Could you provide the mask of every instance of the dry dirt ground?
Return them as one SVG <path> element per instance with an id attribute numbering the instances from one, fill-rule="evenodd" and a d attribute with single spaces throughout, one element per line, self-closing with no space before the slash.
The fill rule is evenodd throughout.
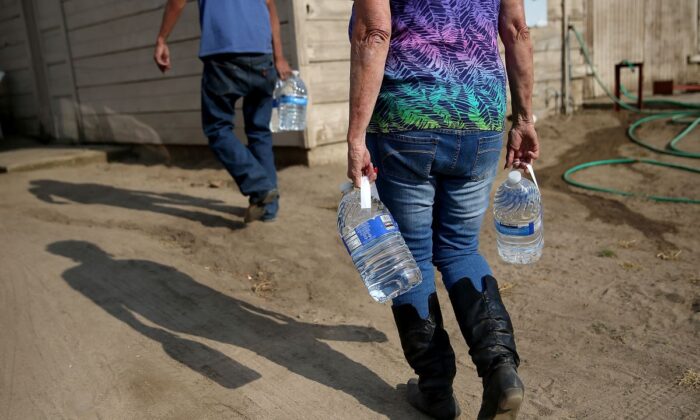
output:
<path id="1" fill-rule="evenodd" d="M 422 418 L 404 402 L 401 385 L 413 374 L 404 361 L 389 307 L 372 302 L 335 233 L 337 185 L 344 181 L 343 166 L 281 169 L 282 212 L 277 223 L 242 225 L 245 200 L 234 189 L 224 171 L 125 162 L 0 175 L 0 419 L 67 418 L 240 418 L 307 419 Z M 521 418 L 619 418 L 698 419 L 700 396 L 697 374 L 700 370 L 700 221 L 698 205 L 667 204 L 588 193 L 566 186 L 559 178 L 565 168 L 586 160 L 624 155 L 653 156 L 625 139 L 626 116 L 616 117 L 607 112 L 586 112 L 570 120 L 552 119 L 538 123 L 544 151 L 537 168 L 544 195 L 546 248 L 542 260 L 532 267 L 512 267 L 498 261 L 490 215 L 485 222 L 481 246 L 504 289 L 505 301 L 513 317 L 522 363 L 520 371 L 527 388 Z M 700 197 L 698 175 L 636 167 L 603 169 L 582 173 L 578 179 L 647 191 Z M 459 360 L 455 389 L 466 418 L 474 418 L 480 399 L 480 385 L 442 288 L 440 292 L 447 324 Z M 674 129 L 661 125 L 645 129 L 644 135 L 668 137 Z"/>

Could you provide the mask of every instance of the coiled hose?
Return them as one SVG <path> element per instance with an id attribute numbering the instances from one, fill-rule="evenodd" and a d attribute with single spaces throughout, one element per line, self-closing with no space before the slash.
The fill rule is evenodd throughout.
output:
<path id="1" fill-rule="evenodd" d="M 568 28 L 573 32 L 584 56 L 586 62 L 591 69 L 595 80 L 608 96 L 612 100 L 628 111 L 647 115 L 636 121 L 628 127 L 627 135 L 633 142 L 654 152 L 687 158 L 700 158 L 700 153 L 695 153 L 682 150 L 677 145 L 700 124 L 700 104 L 688 103 L 673 100 L 657 99 L 645 100 L 644 104 L 652 107 L 661 105 L 674 107 L 679 109 L 668 111 L 658 111 L 636 108 L 614 96 L 600 78 L 593 64 L 586 44 L 581 34 L 574 26 Z M 571 185 L 588 190 L 624 196 L 637 196 L 660 202 L 670 202 L 700 204 L 700 199 L 641 194 L 586 184 L 572 179 L 574 173 L 597 166 L 642 163 L 664 167 L 695 173 L 700 173 L 700 168 L 664 162 L 652 159 L 621 158 L 591 161 L 570 168 L 563 175 L 563 180 Z M 652 145 L 639 138 L 636 132 L 639 127 L 646 123 L 662 119 L 668 119 L 675 124 L 684 124 L 688 126 L 668 142 L 664 149 Z M 636 99 L 623 88 L 624 94 L 632 99 Z"/>

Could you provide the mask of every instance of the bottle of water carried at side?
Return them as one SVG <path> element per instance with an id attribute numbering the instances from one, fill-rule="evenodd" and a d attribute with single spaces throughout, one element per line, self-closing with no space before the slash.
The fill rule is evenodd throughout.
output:
<path id="1" fill-rule="evenodd" d="M 293 71 L 292 76 L 283 82 L 279 97 L 279 118 L 281 131 L 303 131 L 306 127 L 306 112 L 308 100 L 308 96 L 306 86 L 299 76 L 299 71 Z"/>
<path id="2" fill-rule="evenodd" d="M 529 166 L 529 170 L 533 177 L 534 182 L 522 177 L 521 173 L 516 170 L 510 172 L 505 182 L 500 185 L 495 195 L 493 212 L 497 238 L 498 253 L 505 262 L 515 264 L 531 264 L 540 259 L 544 243 L 543 228 L 543 215 L 541 197 L 533 170 Z"/>
<path id="3" fill-rule="evenodd" d="M 343 195 L 338 210 L 338 231 L 371 297 L 376 301 L 383 303 L 411 289 L 422 281 L 421 273 L 396 224 L 390 213 L 376 195 L 371 193 L 372 189 L 367 178 L 363 177 L 361 190 L 355 189 L 352 183 L 344 184 L 341 188 Z"/>
<path id="4" fill-rule="evenodd" d="M 270 122 L 270 132 L 277 133 L 281 131 L 280 127 L 279 100 L 282 93 L 282 88 L 284 83 L 285 82 L 278 78 L 273 94 L 273 105 L 271 117 Z"/>

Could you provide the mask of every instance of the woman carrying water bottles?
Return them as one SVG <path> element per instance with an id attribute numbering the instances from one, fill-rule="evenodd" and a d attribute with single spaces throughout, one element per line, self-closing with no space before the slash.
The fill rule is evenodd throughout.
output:
<path id="1" fill-rule="evenodd" d="M 506 167 L 523 168 L 538 158 L 539 146 L 532 115 L 533 64 L 532 47 L 524 15 L 523 0 L 355 0 L 351 26 L 351 68 L 350 117 L 348 133 L 348 175 L 358 187 L 363 174 L 375 179 L 379 194 L 394 218 L 421 271 L 423 283 L 393 300 L 392 308 L 405 357 L 419 378 L 408 381 L 407 398 L 414 407 L 434 418 L 455 418 L 461 413 L 451 385 L 456 372 L 454 353 L 445 330 L 435 288 L 434 265 L 440 271 L 457 319 L 485 389 L 478 419 L 515 419 L 525 391 L 517 373 L 519 362 L 511 320 L 501 299 L 493 272 L 478 251 L 479 232 L 497 169 L 505 123 L 507 72 L 512 100 L 513 122 L 508 135 Z M 505 47 L 506 65 L 501 62 L 498 45 L 499 34 Z"/>

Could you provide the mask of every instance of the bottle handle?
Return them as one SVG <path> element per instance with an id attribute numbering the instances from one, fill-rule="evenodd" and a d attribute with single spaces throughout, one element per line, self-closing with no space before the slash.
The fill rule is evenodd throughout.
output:
<path id="1" fill-rule="evenodd" d="M 371 197 L 372 193 L 370 184 L 369 179 L 366 175 L 361 178 L 360 192 L 361 204 L 361 209 L 371 209 Z"/>
<path id="2" fill-rule="evenodd" d="M 539 187 L 537 182 L 534 170 L 531 164 L 527 163 L 526 165 L 527 169 L 531 176 L 538 191 L 539 191 Z"/>

